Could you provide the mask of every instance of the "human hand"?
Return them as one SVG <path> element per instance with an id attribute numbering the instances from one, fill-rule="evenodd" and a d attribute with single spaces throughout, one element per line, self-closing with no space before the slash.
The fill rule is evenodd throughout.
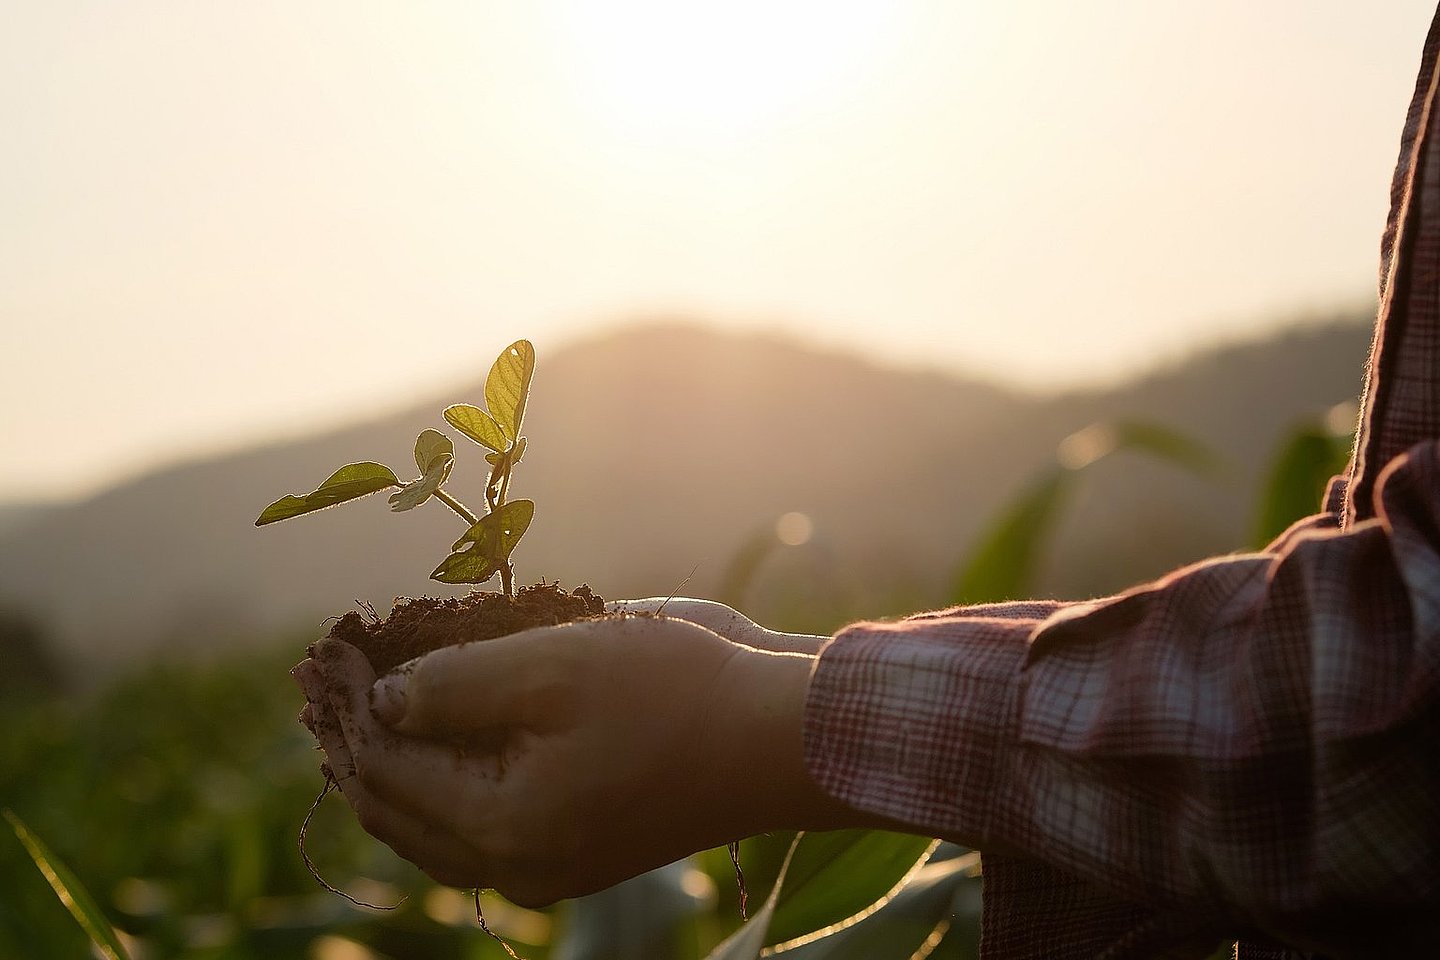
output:
<path id="1" fill-rule="evenodd" d="M 670 617 L 698 624 L 733 642 L 763 650 L 780 653 L 787 652 L 817 655 L 828 639 L 824 637 L 775 631 L 761 626 L 726 604 L 708 600 L 676 597 L 615 601 L 608 605 L 611 612 L 657 615 Z"/>
<path id="2" fill-rule="evenodd" d="M 359 650 L 337 641 L 323 640 L 296 673 L 312 702 L 310 718 L 362 826 L 443 884 L 491 887 L 527 906 L 594 891 L 692 852 L 769 829 L 862 826 L 860 816 L 822 793 L 804 770 L 801 726 L 811 658 L 737 645 L 694 623 L 671 618 L 627 617 L 545 628 L 430 653 L 375 685 L 374 712 L 367 708 L 375 678 Z"/>

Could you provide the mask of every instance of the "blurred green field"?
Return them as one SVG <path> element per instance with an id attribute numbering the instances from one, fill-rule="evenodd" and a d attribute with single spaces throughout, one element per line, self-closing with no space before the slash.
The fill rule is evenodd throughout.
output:
<path id="1" fill-rule="evenodd" d="M 306 847 L 327 879 L 363 900 L 404 904 L 390 912 L 359 908 L 321 889 L 303 866 L 296 847 L 298 827 L 322 783 L 311 738 L 294 720 L 303 699 L 285 674 L 316 632 L 307 628 L 250 645 L 234 655 L 152 663 L 97 691 L 70 692 L 47 655 L 36 625 L 11 617 L 0 624 L 0 649 L 8 666 L 0 693 L 0 808 L 12 809 L 76 873 L 137 958 L 491 958 L 505 957 L 501 946 L 477 930 L 470 897 L 436 885 L 361 832 L 338 797 L 327 800 L 316 813 Z M 709 852 L 659 877 L 547 911 L 526 911 L 487 895 L 485 917 L 528 960 L 695 959 L 704 955 L 739 924 L 738 898 L 730 861 L 723 850 Z M 1114 428 L 1095 456 L 1065 462 L 1034 481 L 956 564 L 954 600 L 1000 599 L 1021 594 L 1070 491 L 1097 458 L 1113 454 L 1168 459 L 1183 470 L 1204 469 L 1204 455 L 1181 437 L 1133 425 Z M 88 956 L 89 943 L 13 834 L 0 832 L 0 958 Z M 1315 506 L 1323 480 L 1342 465 L 1349 441 L 1307 426 L 1285 443 L 1255 504 L 1255 537 L 1260 542 Z M 733 558 L 724 599 L 787 628 L 828 631 L 845 613 L 823 603 L 765 611 L 746 602 L 753 585 L 764 579 L 773 544 L 761 540 Z M 973 957 L 979 916 L 952 893 L 942 906 L 951 918 L 942 938 L 902 957 Z M 873 942 L 906 942 L 904 913 L 899 904 L 867 920 L 869 935 L 802 956 L 862 956 L 880 960 Z M 748 840 L 742 854 L 753 898 L 769 887 L 789 838 Z M 827 880 L 841 896 L 852 879 L 838 873 Z"/>

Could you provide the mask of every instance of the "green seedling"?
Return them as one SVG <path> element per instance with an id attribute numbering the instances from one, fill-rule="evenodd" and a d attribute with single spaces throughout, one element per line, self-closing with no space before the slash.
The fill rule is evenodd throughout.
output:
<path id="1" fill-rule="evenodd" d="M 525 453 L 527 441 L 520 433 L 534 369 L 534 348 L 528 340 L 519 340 L 505 348 L 493 364 L 484 386 L 487 410 L 468 404 L 455 404 L 443 410 L 444 420 L 466 437 L 491 451 L 485 457 L 491 468 L 484 493 L 487 511 L 479 517 L 445 489 L 454 463 L 454 443 L 438 430 L 426 429 L 417 438 L 413 454 L 421 476 L 403 483 L 389 467 L 369 460 L 344 465 L 307 495 L 286 495 L 268 506 L 254 523 L 259 526 L 310 513 L 391 488 L 398 488 L 388 499 L 394 512 L 410 511 L 433 497 L 451 509 L 468 525 L 465 533 L 451 546 L 451 552 L 429 576 L 445 583 L 483 584 L 499 573 L 505 595 L 513 598 L 512 553 L 533 519 L 535 503 L 529 500 L 507 500 L 512 472 Z"/>

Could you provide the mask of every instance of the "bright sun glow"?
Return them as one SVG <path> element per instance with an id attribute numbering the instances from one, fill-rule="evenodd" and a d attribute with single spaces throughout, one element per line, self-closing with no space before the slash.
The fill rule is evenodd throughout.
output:
<path id="1" fill-rule="evenodd" d="M 569 69 L 584 111 L 619 135 L 658 140 L 699 140 L 745 136 L 796 117 L 842 106 L 845 96 L 885 67 L 899 6 L 889 0 L 842 0 L 826 3 L 809 0 L 732 0 L 723 4 L 689 4 L 663 0 L 615 0 L 603 4 L 578 0 L 564 5 L 556 30 L 564 38 Z"/>

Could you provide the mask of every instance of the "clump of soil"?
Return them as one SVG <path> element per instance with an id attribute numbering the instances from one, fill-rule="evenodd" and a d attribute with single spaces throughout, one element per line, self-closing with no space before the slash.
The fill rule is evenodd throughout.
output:
<path id="1" fill-rule="evenodd" d="M 331 629 L 329 636 L 354 645 L 365 653 L 376 673 L 382 675 L 411 659 L 440 647 L 500 637 L 532 627 L 553 625 L 605 615 L 604 600 L 583 585 L 568 593 L 557 584 L 543 582 L 519 588 L 512 600 L 501 593 L 484 592 L 451 598 L 400 598 L 387 618 L 375 622 L 355 612 L 346 613 Z"/>

